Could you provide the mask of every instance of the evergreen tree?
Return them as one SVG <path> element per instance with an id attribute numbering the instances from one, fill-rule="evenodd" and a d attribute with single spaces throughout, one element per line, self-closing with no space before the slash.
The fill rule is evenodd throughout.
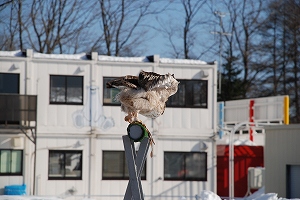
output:
<path id="1" fill-rule="evenodd" d="M 226 101 L 230 100 L 241 99 L 242 98 L 245 91 L 244 83 L 242 79 L 242 69 L 239 69 L 237 62 L 240 59 L 236 56 L 232 55 L 233 54 L 229 52 L 231 51 L 226 51 L 224 57 L 226 61 L 222 66 L 224 69 L 222 73 L 221 88 L 221 94 L 218 95 L 218 101 Z"/>

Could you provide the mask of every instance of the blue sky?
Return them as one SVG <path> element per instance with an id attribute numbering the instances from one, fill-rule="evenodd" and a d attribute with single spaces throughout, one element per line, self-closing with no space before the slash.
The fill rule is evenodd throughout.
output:
<path id="1" fill-rule="evenodd" d="M 213 15 L 207 7 L 206 7 L 198 12 L 194 20 L 200 21 L 203 23 L 213 20 L 217 23 L 210 22 L 209 25 L 200 24 L 193 29 L 196 33 L 194 44 L 193 53 L 197 56 L 202 52 L 200 51 L 205 51 L 208 47 L 214 44 L 215 49 L 219 49 L 219 37 L 211 33 L 212 31 L 216 31 L 219 29 L 218 24 L 218 18 Z M 178 33 L 174 32 L 174 36 L 183 33 L 183 28 L 185 15 L 184 13 L 183 6 L 178 1 L 174 1 L 171 5 L 168 10 L 156 16 L 152 16 L 150 21 L 150 25 L 157 28 L 157 29 L 161 29 L 165 27 L 174 26 L 180 29 Z M 158 54 L 162 57 L 172 57 L 170 52 L 174 51 L 170 48 L 168 40 L 163 32 L 149 29 L 149 31 L 153 37 L 146 42 L 148 47 L 146 50 L 145 55 L 149 55 Z M 212 53 L 208 53 L 200 57 L 200 60 L 209 61 L 218 60 L 218 54 Z M 182 37 L 178 36 L 179 37 L 174 38 L 175 44 L 182 47 L 183 42 Z"/>

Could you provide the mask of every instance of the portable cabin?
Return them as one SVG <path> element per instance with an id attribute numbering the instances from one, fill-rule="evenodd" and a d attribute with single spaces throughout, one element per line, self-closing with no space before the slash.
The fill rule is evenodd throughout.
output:
<path id="1" fill-rule="evenodd" d="M 0 51 L 0 151 L 1 157 L 0 164 L 0 194 L 4 194 L 6 186 L 17 185 L 26 185 L 26 195 L 51 196 L 72 199 L 90 198 L 95 199 L 119 199 L 123 197 L 128 183 L 128 172 L 122 139 L 122 135 L 126 135 L 128 123 L 124 121 L 125 114 L 121 112 L 120 104 L 113 99 L 118 91 L 106 88 L 106 82 L 113 78 L 128 75 L 138 75 L 140 70 L 151 71 L 162 74 L 171 73 L 180 81 L 178 92 L 169 99 L 164 114 L 156 119 L 140 118 L 147 127 L 153 136 L 155 143 L 152 148 L 153 157 L 148 156 L 141 177 L 145 199 L 169 199 L 180 198 L 193 199 L 203 190 L 208 190 L 216 192 L 216 150 L 215 137 L 217 133 L 217 64 L 194 60 L 188 60 L 161 58 L 157 55 L 142 57 L 116 57 L 99 55 L 95 52 L 88 54 L 64 55 L 47 54 L 37 53 L 29 48 L 25 51 Z M 139 143 L 135 143 L 138 149 Z"/>

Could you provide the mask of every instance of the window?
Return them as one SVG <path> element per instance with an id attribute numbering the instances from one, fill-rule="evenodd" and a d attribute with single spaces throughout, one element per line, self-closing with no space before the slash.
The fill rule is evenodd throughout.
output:
<path id="1" fill-rule="evenodd" d="M 129 176 L 127 164 L 124 151 L 103 151 L 103 159 L 102 178 L 104 180 L 128 180 Z M 145 170 L 146 163 L 145 165 L 142 172 L 141 177 L 142 180 L 146 180 L 146 168 Z"/>
<path id="2" fill-rule="evenodd" d="M 0 152 L 0 175 L 22 175 L 22 159 L 23 151 L 21 150 L 9 150 L 1 149 Z"/>
<path id="3" fill-rule="evenodd" d="M 180 82 L 178 86 L 178 90 L 177 93 L 170 97 L 168 101 L 167 102 L 167 107 L 178 107 L 197 108 L 207 108 L 207 95 L 208 91 L 207 89 L 208 85 L 208 81 L 206 80 L 177 80 Z"/>
<path id="4" fill-rule="evenodd" d="M 81 76 L 70 76 L 54 75 L 50 75 L 50 104 L 77 104 L 82 105 L 83 103 L 83 77 Z"/>
<path id="5" fill-rule="evenodd" d="M 7 73 L 0 73 L 0 93 L 6 93 L 15 94 L 19 94 L 19 74 Z"/>
<path id="6" fill-rule="evenodd" d="M 205 152 L 164 152 L 164 179 L 167 180 L 171 180 L 202 181 L 207 181 L 207 153 Z"/>
<path id="7" fill-rule="evenodd" d="M 106 83 L 115 79 L 114 77 L 104 77 L 103 80 L 103 104 L 106 105 L 120 105 L 120 102 L 115 100 L 116 95 L 119 93 L 119 89 L 115 88 L 106 88 Z"/>
<path id="8" fill-rule="evenodd" d="M 82 180 L 82 151 L 76 151 L 68 150 L 70 151 L 58 150 L 49 150 L 49 158 L 48 179 L 51 180 Z"/>
<path id="9" fill-rule="evenodd" d="M 20 123 L 19 118 L 20 116 L 19 111 L 20 107 L 19 102 L 20 101 L 18 96 L 16 95 L 6 95 L 9 94 L 19 94 L 19 74 L 7 73 L 0 73 L 0 94 L 4 94 L 0 99 L 0 124 L 18 124 Z"/>

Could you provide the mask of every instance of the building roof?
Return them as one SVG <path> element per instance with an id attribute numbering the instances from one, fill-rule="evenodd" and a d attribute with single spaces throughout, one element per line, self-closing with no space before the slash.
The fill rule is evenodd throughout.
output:
<path id="1" fill-rule="evenodd" d="M 87 55 L 86 53 L 72 54 L 47 54 L 43 53 L 33 52 L 32 58 L 37 58 L 53 59 L 74 60 L 89 60 Z M 149 58 L 154 56 L 131 57 L 121 57 L 102 55 L 98 55 L 97 60 L 99 61 L 120 62 L 153 62 L 153 61 Z M 191 65 L 208 64 L 207 62 L 199 60 L 187 59 L 181 59 L 165 58 L 161 58 L 160 59 L 158 55 L 156 55 L 156 59 L 158 59 L 158 62 L 164 64 L 187 64 Z M 20 50 L 16 51 L 0 51 L 0 57 L 26 57 L 26 53 L 23 51 Z"/>

